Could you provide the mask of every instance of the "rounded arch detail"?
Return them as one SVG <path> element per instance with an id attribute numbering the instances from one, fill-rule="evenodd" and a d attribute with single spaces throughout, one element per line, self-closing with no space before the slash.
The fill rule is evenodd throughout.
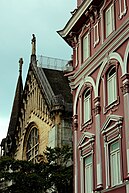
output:
<path id="1" fill-rule="evenodd" d="M 128 42 L 125 52 L 124 59 L 125 69 L 124 73 L 129 73 L 128 70 L 128 65 L 127 67 L 128 63 L 129 51 L 129 42 Z"/>
<path id="2" fill-rule="evenodd" d="M 121 67 L 122 72 L 122 76 L 124 74 L 125 70 L 125 68 L 124 63 L 121 57 L 118 53 L 114 52 L 112 53 L 111 53 L 107 56 L 109 57 L 106 57 L 103 61 L 98 74 L 96 82 L 96 96 L 95 96 L 96 98 L 99 94 L 99 86 L 102 74 L 109 60 L 114 59 L 118 61 Z"/>
<path id="3" fill-rule="evenodd" d="M 94 94 L 96 91 L 96 86 L 94 81 L 92 77 L 86 77 L 81 81 L 76 93 L 74 102 L 73 111 L 73 115 L 76 115 L 77 113 L 77 105 L 78 99 L 80 92 L 82 89 L 85 83 L 90 83 L 93 87 Z"/>

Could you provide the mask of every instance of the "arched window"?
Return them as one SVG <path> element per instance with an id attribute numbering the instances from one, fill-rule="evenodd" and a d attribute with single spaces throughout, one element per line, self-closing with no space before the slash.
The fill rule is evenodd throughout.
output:
<path id="1" fill-rule="evenodd" d="M 116 73 L 116 67 L 114 66 L 111 68 L 110 68 L 107 74 L 107 87 L 108 101 L 108 105 L 109 105 L 117 99 L 117 88 Z"/>
<path id="2" fill-rule="evenodd" d="M 90 120 L 91 118 L 91 94 L 90 89 L 87 89 L 85 93 L 84 94 L 84 114 L 83 112 L 84 116 L 84 123 Z"/>
<path id="3" fill-rule="evenodd" d="M 36 163 L 38 158 L 38 145 L 39 147 L 38 138 L 38 129 L 35 127 L 33 127 L 30 132 L 29 135 L 27 143 L 26 154 L 27 161 L 33 161 L 31 162 Z"/>

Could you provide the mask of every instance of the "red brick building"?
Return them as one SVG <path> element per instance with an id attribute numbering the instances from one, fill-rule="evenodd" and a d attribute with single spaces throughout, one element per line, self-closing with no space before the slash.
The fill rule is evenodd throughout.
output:
<path id="1" fill-rule="evenodd" d="M 129 193 L 129 112 L 129 0 L 77 0 L 77 8 L 72 12 L 72 16 L 67 23 L 63 30 L 57 31 L 60 35 L 73 49 L 73 61 L 70 61 L 67 67 L 66 76 L 69 77 L 73 98 L 73 136 L 74 158 L 74 193 L 91 193 L 96 192 L 125 193 Z"/>

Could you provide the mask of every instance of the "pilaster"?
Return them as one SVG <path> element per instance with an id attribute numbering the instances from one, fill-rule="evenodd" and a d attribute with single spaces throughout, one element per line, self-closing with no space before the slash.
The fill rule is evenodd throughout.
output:
<path id="1" fill-rule="evenodd" d="M 97 187 L 96 189 L 98 192 L 101 188 L 102 190 L 102 167 L 101 152 L 101 144 L 100 139 L 101 135 L 100 128 L 100 110 L 101 112 L 100 103 L 100 97 L 96 97 L 94 100 L 94 107 L 95 105 L 94 111 L 95 115 L 96 127 L 96 156 L 97 168 L 96 166 L 97 170 Z"/>
<path id="2" fill-rule="evenodd" d="M 124 100 L 124 112 L 125 128 L 125 140 L 126 146 L 127 166 L 127 177 L 129 177 L 129 128 L 128 130 L 129 126 L 129 74 L 126 74 L 121 77 L 123 84 L 122 89 L 121 87 L 122 91 Z"/>
<path id="3" fill-rule="evenodd" d="M 74 149 L 73 147 L 74 151 L 74 193 L 78 193 L 78 167 L 77 162 L 78 164 L 78 160 L 77 157 L 78 159 L 77 152 L 78 149 L 77 144 L 77 135 L 78 121 L 78 115 L 77 114 L 73 116 L 73 130 L 74 144 Z"/>

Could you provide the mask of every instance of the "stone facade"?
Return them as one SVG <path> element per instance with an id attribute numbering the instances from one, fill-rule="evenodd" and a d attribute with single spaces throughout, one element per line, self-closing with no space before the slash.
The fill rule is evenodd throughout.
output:
<path id="1" fill-rule="evenodd" d="M 55 147 L 60 147 L 67 144 L 71 146 L 72 144 L 72 97 L 67 77 L 64 77 L 63 71 L 59 70 L 49 69 L 38 66 L 36 58 L 36 55 L 32 52 L 30 64 L 28 72 L 25 83 L 24 90 L 22 84 L 22 68 L 23 60 L 19 61 L 20 66 L 19 70 L 19 74 L 15 96 L 7 136 L 2 142 L 3 155 L 8 155 L 13 157 L 16 159 L 26 160 L 36 162 L 40 161 L 40 157 L 42 157 L 43 152 L 46 148 L 46 146 Z M 35 44 L 35 40 L 32 45 L 32 50 L 34 50 Z"/>

